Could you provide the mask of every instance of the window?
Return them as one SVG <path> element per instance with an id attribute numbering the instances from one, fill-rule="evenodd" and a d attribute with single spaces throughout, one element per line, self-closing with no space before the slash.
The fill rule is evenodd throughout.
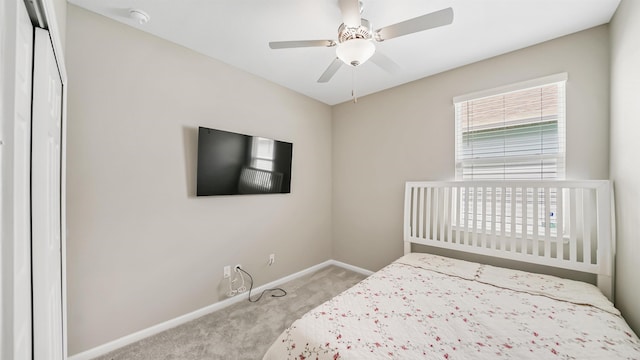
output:
<path id="1" fill-rule="evenodd" d="M 454 98 L 456 125 L 455 153 L 456 180 L 507 179 L 564 179 L 565 157 L 565 84 L 567 77 L 566 73 Z"/>
<path id="2" fill-rule="evenodd" d="M 268 171 L 274 171 L 274 159 L 275 141 L 270 139 L 259 137 L 253 137 L 251 147 L 252 145 L 251 154 L 251 166 L 257 169 Z"/>
<path id="3" fill-rule="evenodd" d="M 275 140 L 259 137 L 252 137 L 251 144 L 251 167 L 262 171 L 252 173 L 254 174 L 253 179 L 251 182 L 253 185 L 266 190 L 272 190 L 274 185 L 273 178 L 274 174 L 273 172 L 274 168 Z"/>

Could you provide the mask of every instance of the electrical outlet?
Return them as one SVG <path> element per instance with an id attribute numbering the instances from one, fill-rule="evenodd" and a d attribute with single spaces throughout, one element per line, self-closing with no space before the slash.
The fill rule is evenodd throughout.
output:
<path id="1" fill-rule="evenodd" d="M 223 270 L 224 274 L 224 278 L 226 279 L 230 277 L 231 275 L 231 271 L 230 266 L 224 266 Z"/>
<path id="2" fill-rule="evenodd" d="M 275 253 L 274 255 L 273 253 L 269 255 L 268 265 L 270 266 L 274 264 L 275 262 Z"/>
<path id="3" fill-rule="evenodd" d="M 234 270 L 235 272 L 239 272 L 238 268 L 239 269 L 242 267 L 241 264 L 238 264 L 234 266 Z"/>

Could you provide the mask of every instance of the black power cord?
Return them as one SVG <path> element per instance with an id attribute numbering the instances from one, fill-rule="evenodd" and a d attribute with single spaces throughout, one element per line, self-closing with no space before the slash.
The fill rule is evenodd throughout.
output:
<path id="1" fill-rule="evenodd" d="M 287 293 L 284 289 L 280 288 L 267 289 L 262 292 L 257 299 L 253 300 L 251 298 L 251 293 L 253 286 L 254 281 L 253 280 L 252 276 L 248 272 L 243 269 L 239 267 L 235 268 L 244 273 L 249 277 L 250 281 L 250 286 L 248 294 L 248 298 L 249 302 L 258 302 L 263 296 L 266 292 L 271 291 L 279 291 L 283 293 L 279 294 L 272 294 L 271 297 L 283 297 L 287 295 Z"/>

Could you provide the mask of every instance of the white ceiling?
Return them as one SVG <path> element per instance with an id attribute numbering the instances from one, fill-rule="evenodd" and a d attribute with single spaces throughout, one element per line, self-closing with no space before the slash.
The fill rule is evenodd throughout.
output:
<path id="1" fill-rule="evenodd" d="M 362 17 L 368 19 L 376 29 L 448 7 L 453 7 L 454 19 L 450 25 L 376 43 L 376 51 L 382 52 L 398 64 L 400 68 L 398 73 L 391 75 L 369 61 L 356 68 L 343 65 L 328 83 L 321 84 L 316 81 L 335 57 L 335 47 L 302 48 L 271 50 L 268 41 L 305 40 L 336 40 L 338 26 L 343 22 L 337 0 L 69 0 L 69 2 L 204 54 L 323 102 L 332 105 L 350 100 L 354 83 L 357 96 L 363 96 L 454 68 L 609 22 L 621 0 L 364 0 L 364 11 Z M 128 17 L 129 8 L 143 9 L 152 19 L 142 26 Z"/>

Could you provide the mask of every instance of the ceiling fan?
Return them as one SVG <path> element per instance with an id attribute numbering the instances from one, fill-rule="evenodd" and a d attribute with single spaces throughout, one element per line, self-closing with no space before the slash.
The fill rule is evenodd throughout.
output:
<path id="1" fill-rule="evenodd" d="M 376 50 L 374 41 L 379 42 L 410 34 L 450 24 L 453 20 L 453 11 L 450 7 L 375 30 L 373 30 L 369 21 L 361 17 L 363 8 L 361 0 L 338 0 L 343 19 L 343 23 L 339 26 L 337 40 L 312 40 L 290 41 L 278 41 L 269 43 L 270 49 L 279 49 L 305 47 L 336 47 L 336 57 L 316 82 L 323 83 L 328 82 L 340 68 L 343 63 L 353 67 L 361 65 L 370 59 L 374 63 L 390 73 L 396 73 L 399 66 L 389 58 Z"/>

